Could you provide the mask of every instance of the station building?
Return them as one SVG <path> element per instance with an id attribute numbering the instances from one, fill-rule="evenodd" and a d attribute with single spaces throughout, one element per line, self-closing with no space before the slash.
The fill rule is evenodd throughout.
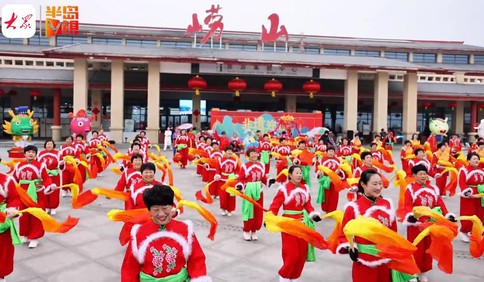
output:
<path id="1" fill-rule="evenodd" d="M 289 39 L 265 45 L 260 38 L 260 33 L 250 32 L 224 31 L 222 39 L 218 41 L 211 40 L 203 45 L 183 29 L 106 25 L 80 24 L 78 34 L 46 38 L 42 32 L 29 39 L 10 39 L 0 36 L 0 87 L 2 120 L 10 118 L 8 110 L 16 106 L 29 105 L 35 112 L 34 117 L 39 120 L 40 129 L 36 137 L 62 139 L 70 133 L 68 113 L 84 109 L 94 116 L 93 129 L 103 128 L 115 142 L 125 142 L 131 139 L 135 131 L 145 129 L 150 140 L 156 140 L 166 128 L 189 122 L 202 129 L 210 127 L 210 112 L 212 108 L 232 110 L 303 112 L 322 111 L 323 125 L 343 134 L 358 132 L 369 134 L 390 129 L 406 137 L 426 129 L 430 118 L 447 118 L 452 132 L 462 135 L 475 132 L 473 127 L 484 115 L 484 48 L 453 41 L 400 40 L 332 37 L 315 35 L 290 35 Z M 228 85 L 235 78 L 243 79 L 247 86 L 238 97 Z M 198 75 L 207 85 L 199 89 L 200 95 L 187 84 Z M 310 80 L 319 84 L 320 90 L 312 95 L 302 87 Z M 265 85 L 274 78 L 283 86 L 272 95 Z"/>

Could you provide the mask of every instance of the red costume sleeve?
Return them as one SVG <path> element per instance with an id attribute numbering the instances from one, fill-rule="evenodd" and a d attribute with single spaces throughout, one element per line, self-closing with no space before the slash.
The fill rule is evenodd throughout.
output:
<path id="1" fill-rule="evenodd" d="M 465 168 L 461 168 L 459 172 L 458 179 L 458 183 L 461 191 L 462 191 L 468 188 L 467 182 L 466 179 L 467 174 Z"/>
<path id="2" fill-rule="evenodd" d="M 122 264 L 121 271 L 121 282 L 139 282 L 139 274 L 141 270 L 141 266 L 135 258 L 132 253 L 132 242 L 131 239 L 126 250 L 125 256 Z"/>
<path id="3" fill-rule="evenodd" d="M 345 210 L 345 211 L 342 223 L 342 228 L 351 220 L 355 218 L 355 213 L 354 208 L 352 205 L 348 205 Z M 341 233 L 338 240 L 339 241 L 339 245 L 337 249 L 337 253 L 341 253 L 341 249 L 349 246 L 347 239 L 343 232 L 341 232 Z"/>
<path id="4" fill-rule="evenodd" d="M 206 274 L 206 266 L 205 261 L 206 259 L 203 251 L 199 243 L 195 234 L 193 234 L 192 250 L 191 251 L 190 257 L 188 258 L 187 267 L 188 274 L 190 278 L 192 281 L 198 278 L 202 278 L 207 275 Z"/>
<path id="5" fill-rule="evenodd" d="M 7 175 L 3 188 L 8 193 L 7 198 L 7 208 L 11 208 L 9 207 L 15 208 L 19 210 L 20 208 L 21 202 L 19 196 L 15 187 L 16 184 L 14 179 L 12 177 L 8 176 Z"/>
<path id="6" fill-rule="evenodd" d="M 121 177 L 118 182 L 115 188 L 113 189 L 116 191 L 124 192 L 124 191 L 126 187 L 127 182 L 126 175 L 127 170 L 126 167 L 121 176 Z"/>
<path id="7" fill-rule="evenodd" d="M 274 215 L 277 215 L 285 199 L 284 193 L 280 190 L 278 190 L 278 191 L 275 197 L 274 197 L 269 209 Z"/>
<path id="8" fill-rule="evenodd" d="M 412 211 L 413 209 L 413 199 L 411 191 L 411 188 L 413 184 L 408 184 L 405 192 L 404 203 L 404 207 L 405 217 L 403 221 L 405 222 L 410 215 L 413 215 Z"/>

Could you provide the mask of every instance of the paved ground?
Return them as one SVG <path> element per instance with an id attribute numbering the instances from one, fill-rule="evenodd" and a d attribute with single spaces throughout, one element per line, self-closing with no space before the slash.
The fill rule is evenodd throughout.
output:
<path id="1" fill-rule="evenodd" d="M 121 224 L 110 222 L 105 215 L 109 210 L 123 208 L 122 203 L 115 200 L 99 199 L 91 205 L 81 210 L 73 210 L 65 197 L 55 218 L 62 221 L 69 215 L 81 218 L 79 224 L 67 234 L 48 234 L 41 240 L 38 248 L 31 250 L 25 245 L 16 248 L 14 273 L 8 277 L 9 281 L 28 282 L 48 281 L 55 282 L 120 281 L 120 268 L 124 254 L 125 248 L 120 246 L 117 239 Z M 188 209 L 180 218 L 193 220 L 198 237 L 207 257 L 208 272 L 214 281 L 236 282 L 241 281 L 265 282 L 278 281 L 277 272 L 282 263 L 279 234 L 271 234 L 264 230 L 260 231 L 258 242 L 245 242 L 242 238 L 240 211 L 231 217 L 221 217 L 218 208 L 218 202 L 208 207 L 219 219 L 219 228 L 214 241 L 207 239 L 209 225 Z M 349 257 L 341 255 L 336 256 L 327 251 L 317 250 L 317 262 L 307 264 L 299 281 L 309 282 L 324 281 L 331 282 L 350 281 L 351 263 Z M 455 239 L 454 246 L 454 274 L 448 276 L 435 268 L 429 275 L 430 281 L 475 282 L 484 280 L 483 258 L 475 259 L 471 258 L 468 251 L 469 245 Z M 202 182 L 196 174 L 194 165 L 184 171 L 174 167 L 175 183 L 181 190 L 186 199 L 193 200 L 195 191 L 202 187 Z M 85 187 L 114 187 L 119 177 L 109 171 L 97 179 L 88 181 Z M 326 236 L 330 233 L 333 227 L 333 221 L 324 221 L 317 224 L 317 229 Z M 458 213 L 458 197 L 444 200 L 451 211 Z M 384 195 L 397 203 L 397 188 L 389 188 Z M 272 188 L 265 191 L 266 208 L 275 194 L 276 189 Z M 6 159 L 7 155 L 6 148 L 1 145 L 0 156 Z M 345 194 L 341 193 L 339 208 L 342 209 L 345 202 Z M 405 232 L 403 227 L 399 226 L 401 233 Z M 316 188 L 311 193 L 316 197 Z"/>

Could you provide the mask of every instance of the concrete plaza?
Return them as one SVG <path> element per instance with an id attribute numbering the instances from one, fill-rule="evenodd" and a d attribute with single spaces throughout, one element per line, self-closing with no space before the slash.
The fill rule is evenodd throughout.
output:
<path id="1" fill-rule="evenodd" d="M 7 281 L 24 282 L 48 281 L 53 282 L 91 282 L 98 281 L 107 282 L 120 280 L 120 268 L 126 248 L 119 245 L 118 236 L 122 224 L 109 221 L 106 215 L 110 209 L 122 209 L 123 205 L 120 201 L 101 198 L 89 206 L 79 210 L 72 210 L 69 198 L 62 198 L 61 206 L 54 217 L 59 221 L 65 220 L 68 215 L 81 218 L 78 225 L 67 234 L 46 234 L 36 249 L 28 249 L 27 244 L 17 247 L 15 255 L 15 269 L 12 275 L 7 277 Z M 242 239 L 242 223 L 240 213 L 240 199 L 238 199 L 236 213 L 231 217 L 221 217 L 217 199 L 213 205 L 205 206 L 218 218 L 219 226 L 214 242 L 207 238 L 209 226 L 199 215 L 189 209 L 179 218 L 192 220 L 199 240 L 207 257 L 208 274 L 217 282 L 233 282 L 244 281 L 263 282 L 278 281 L 278 270 L 282 264 L 280 234 L 269 234 L 265 229 L 261 230 L 258 241 L 247 242 Z M 299 281 L 310 282 L 323 281 L 330 282 L 351 281 L 351 259 L 345 255 L 334 255 L 328 251 L 316 250 L 317 262 L 307 263 Z M 454 244 L 454 273 L 450 275 L 444 274 L 435 266 L 428 276 L 430 281 L 475 282 L 484 280 L 483 258 L 474 260 L 469 253 L 469 245 L 455 239 Z M 173 167 L 175 185 L 180 188 L 186 200 L 194 200 L 195 191 L 203 187 L 200 177 L 196 176 L 194 164 L 183 170 Z M 86 188 L 100 187 L 113 188 L 119 177 L 109 170 L 99 177 L 86 183 Z M 326 238 L 333 228 L 333 220 L 324 220 L 317 224 L 317 228 Z M 458 214 L 459 196 L 444 199 L 450 211 Z M 265 207 L 268 207 L 277 190 L 275 185 L 265 191 Z M 398 190 L 393 186 L 384 192 L 384 196 L 390 198 L 397 204 Z M 0 157 L 7 159 L 7 144 L 0 148 Z M 341 210 L 346 202 L 346 193 L 341 193 L 339 206 Z M 317 191 L 314 177 L 311 194 L 315 199 Z M 396 147 L 393 152 L 397 160 L 400 147 Z M 120 151 L 125 152 L 128 146 L 119 145 Z M 400 234 L 405 234 L 405 228 L 399 225 Z M 320 210 L 319 206 L 313 202 L 315 209 Z M 271 177 L 275 172 L 274 167 L 271 171 Z M 172 156 L 171 152 L 166 152 L 168 157 Z M 37 142 L 40 148 L 42 142 Z M 158 172 L 157 179 L 161 176 Z"/>

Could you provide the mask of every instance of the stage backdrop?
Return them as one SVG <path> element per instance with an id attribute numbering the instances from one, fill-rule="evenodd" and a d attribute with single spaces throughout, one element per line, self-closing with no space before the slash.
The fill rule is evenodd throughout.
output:
<path id="1" fill-rule="evenodd" d="M 315 127 L 322 127 L 322 113 L 318 111 L 314 113 L 294 113 L 272 112 L 253 112 L 231 111 L 227 111 L 216 109 L 212 109 L 211 114 L 211 128 L 219 133 L 225 131 L 227 136 L 231 137 L 233 132 L 237 132 L 240 138 L 244 138 L 248 131 L 255 133 L 256 130 L 260 130 L 264 133 L 272 133 L 277 132 L 279 133 L 284 130 L 287 132 L 291 132 L 292 136 L 298 136 L 299 133 L 303 134 Z"/>

